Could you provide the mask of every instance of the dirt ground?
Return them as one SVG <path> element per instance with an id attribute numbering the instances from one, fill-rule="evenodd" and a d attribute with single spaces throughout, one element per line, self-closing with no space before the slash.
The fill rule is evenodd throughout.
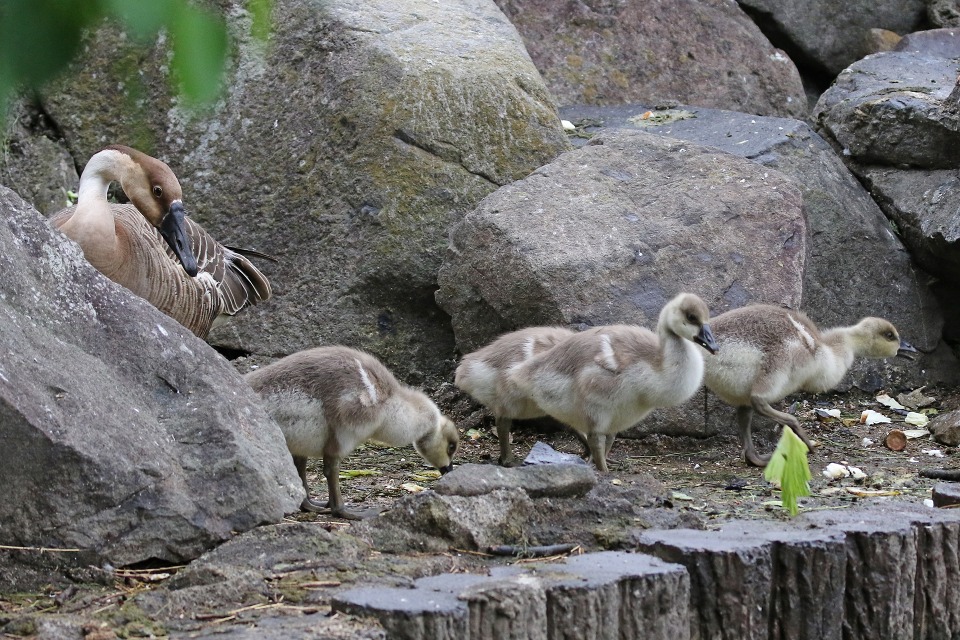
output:
<path id="1" fill-rule="evenodd" d="M 161 637 L 180 626 L 205 637 L 270 616 L 307 616 L 312 629 L 330 638 L 372 637 L 362 621 L 329 613 L 330 587 L 340 581 L 327 582 L 323 573 L 294 570 L 278 579 L 299 581 L 304 588 L 270 596 L 254 592 L 207 601 L 173 619 L 146 615 L 137 605 L 137 596 L 163 588 L 182 567 L 137 570 L 119 569 L 98 584 L 52 587 L 39 594 L 0 594 L 0 638 L 36 637 L 38 618 L 69 619 L 82 634 L 71 636 L 106 640 L 119 637 Z M 926 468 L 960 468 L 959 450 L 939 445 L 928 436 L 908 440 L 905 451 L 894 452 L 884 446 L 883 439 L 892 428 L 906 429 L 903 416 L 875 401 L 876 394 L 853 392 L 798 400 L 794 411 L 818 445 L 809 456 L 812 497 L 801 499 L 801 510 L 838 509 L 880 501 L 925 501 L 937 481 L 919 477 L 917 471 Z M 747 466 L 742 460 L 733 425 L 727 433 L 704 439 L 658 435 L 638 439 L 618 438 L 610 455 L 610 471 L 600 482 L 659 491 L 660 501 L 679 516 L 713 529 L 729 519 L 789 519 L 778 502 L 778 493 L 763 478 L 762 469 Z M 439 476 L 412 449 L 366 444 L 343 462 L 342 490 L 349 509 L 365 512 L 388 509 L 405 494 L 429 488 Z M 449 385 L 433 395 L 461 429 L 461 448 L 456 461 L 494 464 L 499 450 L 490 417 Z M 447 553 L 443 558 L 423 554 L 394 560 L 412 575 L 452 571 L 481 570 L 485 563 L 516 561 L 478 557 L 484 554 Z M 515 429 L 513 448 L 522 458 L 538 439 L 565 453 L 581 453 L 579 441 L 567 432 L 533 422 Z M 932 415 L 960 407 L 960 389 L 925 389 L 923 394 L 935 400 L 923 409 Z M 351 523 L 325 515 L 298 513 L 287 517 L 287 523 L 315 522 L 328 532 L 349 531 Z M 843 463 L 863 469 L 865 479 L 828 480 L 821 472 L 830 463 Z M 778 435 L 765 421 L 755 439 L 759 452 L 773 451 Z M 307 465 L 314 496 L 322 499 L 327 491 L 317 460 Z M 890 417 L 892 423 L 859 424 L 863 410 L 871 409 Z M 819 418 L 817 410 L 839 410 L 840 418 Z M 571 531 L 573 539 L 588 539 L 591 530 Z M 277 583 L 278 575 L 266 578 Z"/>
<path id="2" fill-rule="evenodd" d="M 801 509 L 841 508 L 871 501 L 905 500 L 919 502 L 931 497 L 931 488 L 939 481 L 918 477 L 918 470 L 931 468 L 960 469 L 959 449 L 936 444 L 929 435 L 908 440 L 904 451 L 894 452 L 882 444 L 890 430 L 917 429 L 903 422 L 904 416 L 876 401 L 884 391 L 870 394 L 858 391 L 798 399 L 793 410 L 818 446 L 809 454 L 811 497 L 800 499 Z M 786 517 L 777 502 L 779 495 L 763 477 L 763 470 L 743 463 L 734 424 L 729 432 L 705 439 L 656 435 L 640 439 L 618 438 L 609 457 L 610 472 L 602 481 L 626 484 L 648 480 L 647 473 L 663 485 L 664 498 L 672 500 L 675 508 L 696 511 L 711 519 Z M 347 504 L 357 510 L 385 509 L 405 493 L 429 487 L 439 475 L 433 474 L 412 448 L 397 450 L 368 443 L 343 462 L 342 469 L 365 474 L 342 478 L 341 485 Z M 499 449 L 492 419 L 468 400 L 452 394 L 442 406 L 462 431 L 457 463 L 495 463 Z M 542 423 L 531 423 L 514 429 L 513 445 L 516 455 L 522 458 L 538 439 L 565 453 L 582 453 L 579 441 L 567 432 Z M 933 416 L 960 407 L 960 390 L 924 388 L 921 394 L 935 400 L 919 410 Z M 755 419 L 755 442 L 760 453 L 769 453 L 775 448 L 779 433 L 767 419 Z M 832 462 L 862 469 L 865 479 L 827 479 L 822 472 Z M 326 489 L 319 464 L 311 461 L 307 469 L 315 495 L 324 496 Z M 890 418 L 892 422 L 869 425 L 859 423 L 862 412 L 869 409 Z M 819 417 L 816 410 L 840 410 L 840 419 Z M 323 520 L 329 517 L 302 513 L 297 520 Z"/>

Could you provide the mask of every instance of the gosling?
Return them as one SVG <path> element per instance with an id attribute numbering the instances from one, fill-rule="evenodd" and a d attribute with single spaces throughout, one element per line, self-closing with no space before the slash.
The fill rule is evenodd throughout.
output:
<path id="1" fill-rule="evenodd" d="M 246 375 L 245 379 L 264 400 L 267 411 L 280 427 L 307 495 L 301 506 L 301 510 L 334 515 L 355 520 L 361 517 L 345 509 L 339 485 L 340 462 L 363 442 L 374 440 L 392 446 L 405 446 L 412 443 L 419 454 L 444 474 L 452 469 L 452 459 L 458 448 L 458 432 L 454 425 L 425 394 L 400 383 L 382 363 L 370 354 L 342 346 L 331 346 L 311 349 L 295 353 Z M 311 500 L 306 474 L 307 458 L 322 457 L 329 498 L 326 506 Z"/>
<path id="2" fill-rule="evenodd" d="M 547 416 L 546 412 L 511 382 L 509 375 L 519 364 L 553 347 L 564 340 L 577 334 L 571 330 L 559 327 L 530 327 L 506 334 L 479 350 L 464 356 L 455 373 L 455 385 L 490 410 L 494 417 L 500 449 L 499 463 L 503 466 L 516 466 L 520 461 L 514 456 L 510 442 L 512 423 L 514 419 L 529 419 Z"/>
<path id="3" fill-rule="evenodd" d="M 724 402 L 737 408 L 737 418 L 743 458 L 752 465 L 765 467 L 771 456 L 757 454 L 752 441 L 751 424 L 754 412 L 788 426 L 812 449 L 812 443 L 795 416 L 773 409 L 770 404 L 798 391 L 818 393 L 832 389 L 841 381 L 856 357 L 881 359 L 918 351 L 901 339 L 895 327 L 883 318 L 866 317 L 853 326 L 828 329 L 821 333 L 813 322 L 803 313 L 769 305 L 751 305 L 724 313 L 714 318 L 711 324 L 716 337 L 723 345 L 723 353 L 707 361 L 705 371 L 705 386 Z"/>
<path id="4" fill-rule="evenodd" d="M 689 399 L 701 384 L 704 370 L 704 358 L 697 343 L 713 353 L 719 349 L 708 324 L 709 312 L 706 304 L 696 295 L 683 293 L 670 300 L 660 312 L 656 334 L 639 326 L 617 325 L 593 328 L 570 337 L 551 349 L 531 358 L 513 369 L 509 376 L 510 382 L 549 415 L 571 427 L 585 436 L 593 463 L 602 472 L 608 471 L 606 459 L 617 433 L 636 424 L 655 408 L 678 405 Z"/>

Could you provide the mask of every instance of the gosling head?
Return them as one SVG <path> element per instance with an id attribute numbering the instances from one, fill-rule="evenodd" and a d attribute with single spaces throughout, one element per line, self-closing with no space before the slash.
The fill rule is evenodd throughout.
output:
<path id="1" fill-rule="evenodd" d="M 698 296 L 688 293 L 682 293 L 669 302 L 661 313 L 661 322 L 665 321 L 668 328 L 677 335 L 702 346 L 712 354 L 716 353 L 720 350 L 708 324 L 709 318 L 709 310 L 706 304 Z"/>
<path id="2" fill-rule="evenodd" d="M 185 211 L 182 201 L 182 190 L 176 175 L 165 163 L 132 148 L 120 145 L 114 145 L 107 148 L 125 155 L 131 161 L 120 182 L 125 194 L 152 226 L 157 228 L 187 273 L 192 277 L 196 276 L 198 271 L 196 259 L 192 251 L 190 237 L 186 228 Z"/>
<path id="3" fill-rule="evenodd" d="M 453 458 L 458 449 L 459 435 L 454 423 L 445 416 L 440 415 L 437 427 L 415 442 L 414 447 L 422 457 L 439 470 L 441 474 L 445 474 L 453 469 Z"/>
<path id="4" fill-rule="evenodd" d="M 855 350 L 858 355 L 869 358 L 887 358 L 895 356 L 909 357 L 918 352 L 911 344 L 902 339 L 893 324 L 881 318 L 869 317 L 863 319 L 854 327 L 852 332 Z"/>

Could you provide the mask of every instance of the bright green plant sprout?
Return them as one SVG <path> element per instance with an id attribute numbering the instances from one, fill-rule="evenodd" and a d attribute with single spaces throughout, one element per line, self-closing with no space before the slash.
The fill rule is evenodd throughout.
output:
<path id="1" fill-rule="evenodd" d="M 800 438 L 788 427 L 784 427 L 778 444 L 769 462 L 765 468 L 764 476 L 767 481 L 780 486 L 782 503 L 792 517 L 798 514 L 798 498 L 811 495 L 809 484 L 811 477 L 808 461 L 808 448 Z"/>

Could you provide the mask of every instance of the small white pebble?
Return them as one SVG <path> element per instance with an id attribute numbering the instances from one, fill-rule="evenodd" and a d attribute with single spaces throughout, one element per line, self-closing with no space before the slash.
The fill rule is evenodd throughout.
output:
<path id="1" fill-rule="evenodd" d="M 567 131 L 571 131 L 576 129 L 575 125 L 571 122 L 567 120 L 561 120 L 561 124 L 563 129 Z"/>

